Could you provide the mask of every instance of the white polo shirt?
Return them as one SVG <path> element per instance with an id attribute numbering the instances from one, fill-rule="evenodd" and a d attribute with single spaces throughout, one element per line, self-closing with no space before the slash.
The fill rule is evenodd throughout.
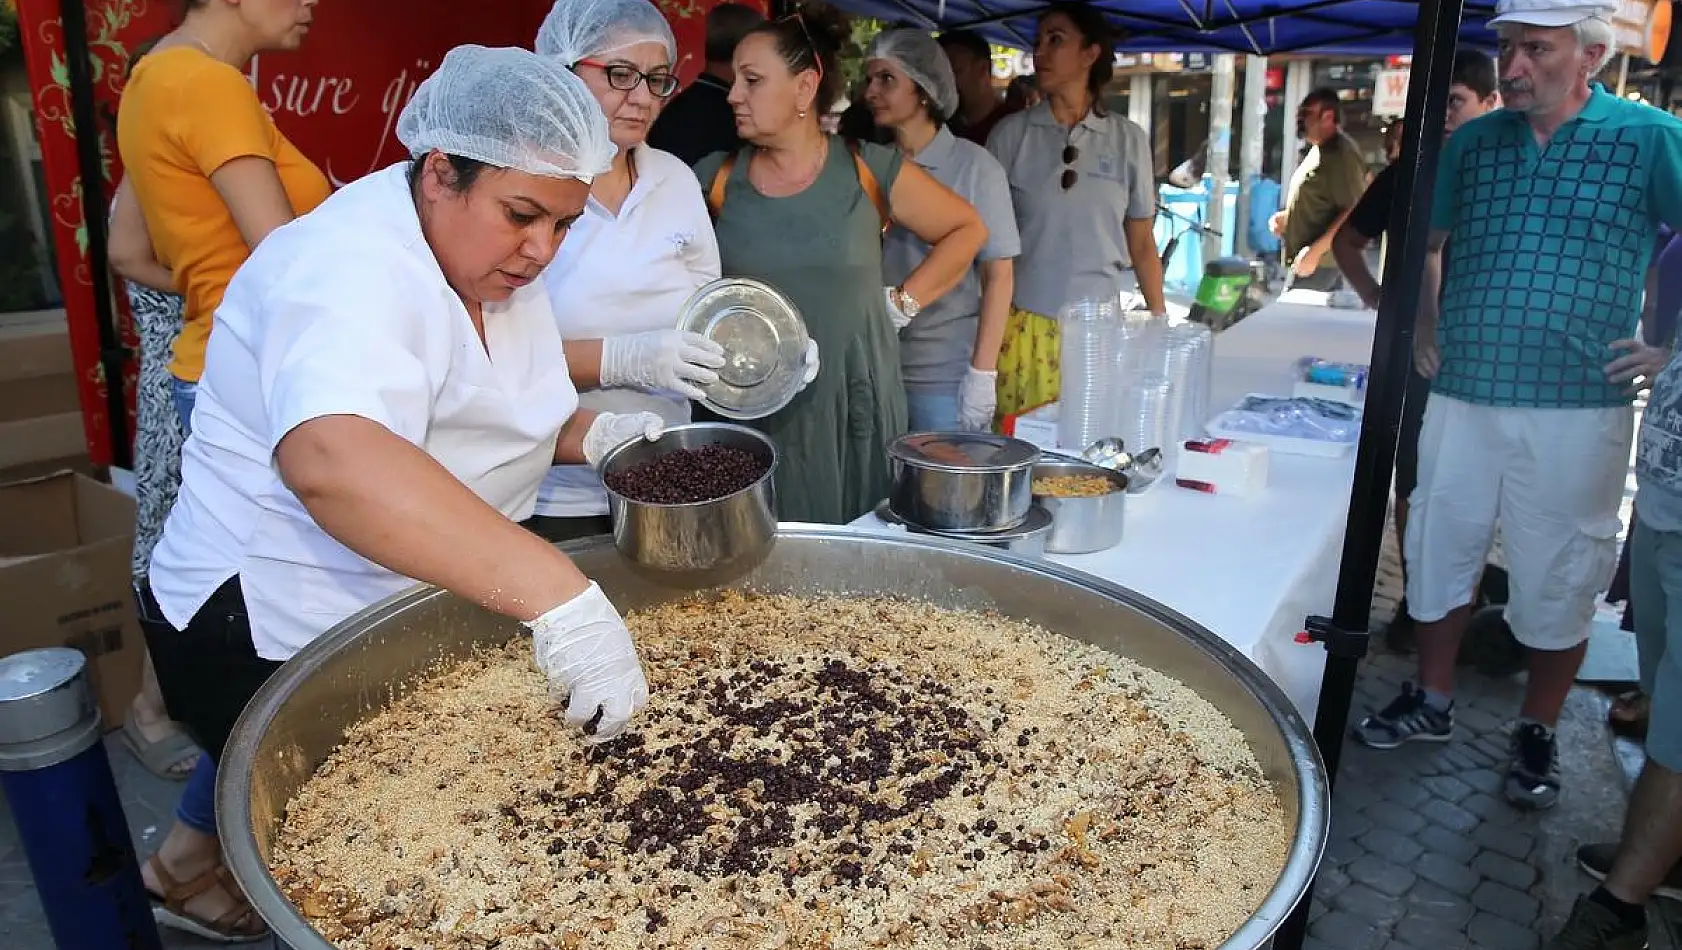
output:
<path id="1" fill-rule="evenodd" d="M 176 628 L 184 628 L 213 592 L 235 574 L 240 578 L 258 656 L 286 660 L 333 624 L 415 583 L 359 556 L 325 533 L 281 480 L 272 459 L 278 442 L 297 425 L 328 415 L 356 415 L 377 423 L 424 450 L 493 507 L 515 521 L 528 516 L 561 427 L 578 406 L 545 292 L 534 282 L 506 302 L 483 305 L 485 340 L 482 345 L 464 305 L 448 285 L 421 231 L 406 177 L 406 162 L 352 182 L 313 212 L 270 234 L 236 274 L 218 311 L 196 402 L 193 431 L 183 450 L 181 490 L 153 557 L 149 582 L 164 615 Z"/>
<path id="2" fill-rule="evenodd" d="M 616 216 L 592 197 L 542 278 L 563 339 L 594 339 L 675 327 L 680 309 L 697 288 L 721 276 L 720 259 L 710 217 L 694 173 L 674 155 L 642 145 L 634 151 L 637 180 Z M 596 474 L 587 466 L 555 466 L 544 480 L 535 511 L 547 517 L 581 517 L 607 514 L 607 497 Z M 645 411 L 660 414 L 670 426 L 690 421 L 690 403 L 678 394 L 625 388 L 598 389 L 581 391 L 580 404 L 586 408 L 619 413 Z"/>

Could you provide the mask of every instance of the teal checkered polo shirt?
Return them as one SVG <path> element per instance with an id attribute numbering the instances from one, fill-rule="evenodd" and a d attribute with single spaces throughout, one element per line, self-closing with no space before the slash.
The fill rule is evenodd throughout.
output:
<path id="1" fill-rule="evenodd" d="M 1603 366 L 1616 355 L 1607 345 L 1635 334 L 1657 224 L 1682 222 L 1682 121 L 1657 109 L 1615 97 L 1597 83 L 1585 108 L 1539 147 L 1524 114 L 1500 109 L 1463 125 L 1444 147 L 1434 193 L 1432 228 L 1449 234 L 1438 329 L 1441 363 L 1432 391 L 1473 404 L 1504 407 L 1575 408 L 1626 405 L 1631 399 L 1604 378 Z"/>

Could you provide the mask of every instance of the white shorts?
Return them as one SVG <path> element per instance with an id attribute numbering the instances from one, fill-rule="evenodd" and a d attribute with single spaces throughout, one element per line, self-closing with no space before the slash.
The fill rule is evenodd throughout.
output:
<path id="1" fill-rule="evenodd" d="M 1616 565 L 1620 505 L 1630 461 L 1633 432 L 1633 407 L 1571 409 L 1486 407 L 1432 393 L 1428 401 L 1420 438 L 1418 484 L 1411 497 L 1404 551 L 1407 561 L 1407 594 L 1410 616 L 1425 623 L 1440 620 L 1452 610 L 1470 603 L 1499 521 L 1510 583 L 1510 599 L 1504 614 L 1518 641 L 1531 648 L 1550 651 L 1571 649 L 1588 639 L 1597 596 L 1608 587 Z"/>

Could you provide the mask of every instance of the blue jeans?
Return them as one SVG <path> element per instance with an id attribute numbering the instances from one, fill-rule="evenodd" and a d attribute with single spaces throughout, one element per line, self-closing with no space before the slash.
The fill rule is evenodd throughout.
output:
<path id="1" fill-rule="evenodd" d="M 171 383 L 172 397 L 184 431 L 191 434 L 191 419 L 196 399 L 198 384 L 194 382 L 188 382 L 177 377 L 171 376 Z"/>
<path id="2" fill-rule="evenodd" d="M 1631 538 L 1630 587 L 1642 690 L 1650 697 L 1649 731 L 1646 740 L 1647 757 L 1670 771 L 1682 771 L 1682 532 L 1655 531 L 1642 521 L 1637 507 Z M 1673 610 L 1669 600 L 1679 600 Z"/>
<path id="3" fill-rule="evenodd" d="M 959 399 L 957 394 L 940 394 L 921 392 L 907 392 L 907 398 L 909 430 L 915 432 L 943 432 L 958 431 L 960 427 L 959 412 Z"/>
<path id="4" fill-rule="evenodd" d="M 217 832 L 215 812 L 215 792 L 217 765 L 207 754 L 203 754 L 186 782 L 176 809 L 176 816 L 179 821 L 191 828 L 202 833 L 215 836 Z"/>

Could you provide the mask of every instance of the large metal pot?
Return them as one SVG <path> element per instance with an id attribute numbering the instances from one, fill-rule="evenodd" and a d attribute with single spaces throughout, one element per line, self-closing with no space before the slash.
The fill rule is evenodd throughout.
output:
<path id="1" fill-rule="evenodd" d="M 1189 619 L 1131 592 L 1061 566 L 1018 559 L 994 550 L 931 538 L 858 533 L 844 529 L 785 524 L 769 557 L 738 586 L 769 592 L 903 596 L 953 608 L 990 609 L 1111 650 L 1179 679 L 1227 715 L 1246 736 L 1265 774 L 1276 788 L 1295 831 L 1285 868 L 1255 914 L 1220 950 L 1252 950 L 1263 946 L 1308 889 L 1326 843 L 1329 819 L 1328 780 L 1307 726 L 1281 691 L 1245 657 Z M 239 718 L 220 764 L 216 805 L 228 867 L 282 944 L 296 950 L 334 950 L 287 900 L 268 872 L 269 852 L 291 797 L 342 740 L 348 728 L 370 716 L 441 660 L 466 656 L 477 647 L 502 644 L 520 631 L 517 624 L 433 588 L 418 588 L 358 613 L 323 635 L 270 677 Z M 594 539 L 565 547 L 623 611 L 664 603 L 679 595 L 631 570 L 606 539 Z"/>
<path id="2" fill-rule="evenodd" d="M 889 500 L 894 513 L 912 524 L 939 531 L 992 531 L 1018 527 L 1027 518 L 1031 504 L 1031 470 L 1041 453 L 1029 442 L 992 434 L 935 432 L 906 434 L 892 443 L 889 450 L 893 469 L 893 483 Z"/>
<path id="3" fill-rule="evenodd" d="M 657 440 L 632 439 L 608 453 L 601 461 L 598 470 L 604 477 L 676 450 L 715 445 L 741 450 L 761 458 L 768 467 L 755 483 L 723 498 L 687 504 L 659 504 L 637 501 L 606 487 L 616 549 L 631 563 L 675 586 L 702 587 L 725 583 L 753 569 L 770 550 L 776 539 L 777 524 L 773 478 L 780 458 L 775 445 L 766 435 L 747 427 L 725 423 L 694 423 L 667 428 Z"/>

